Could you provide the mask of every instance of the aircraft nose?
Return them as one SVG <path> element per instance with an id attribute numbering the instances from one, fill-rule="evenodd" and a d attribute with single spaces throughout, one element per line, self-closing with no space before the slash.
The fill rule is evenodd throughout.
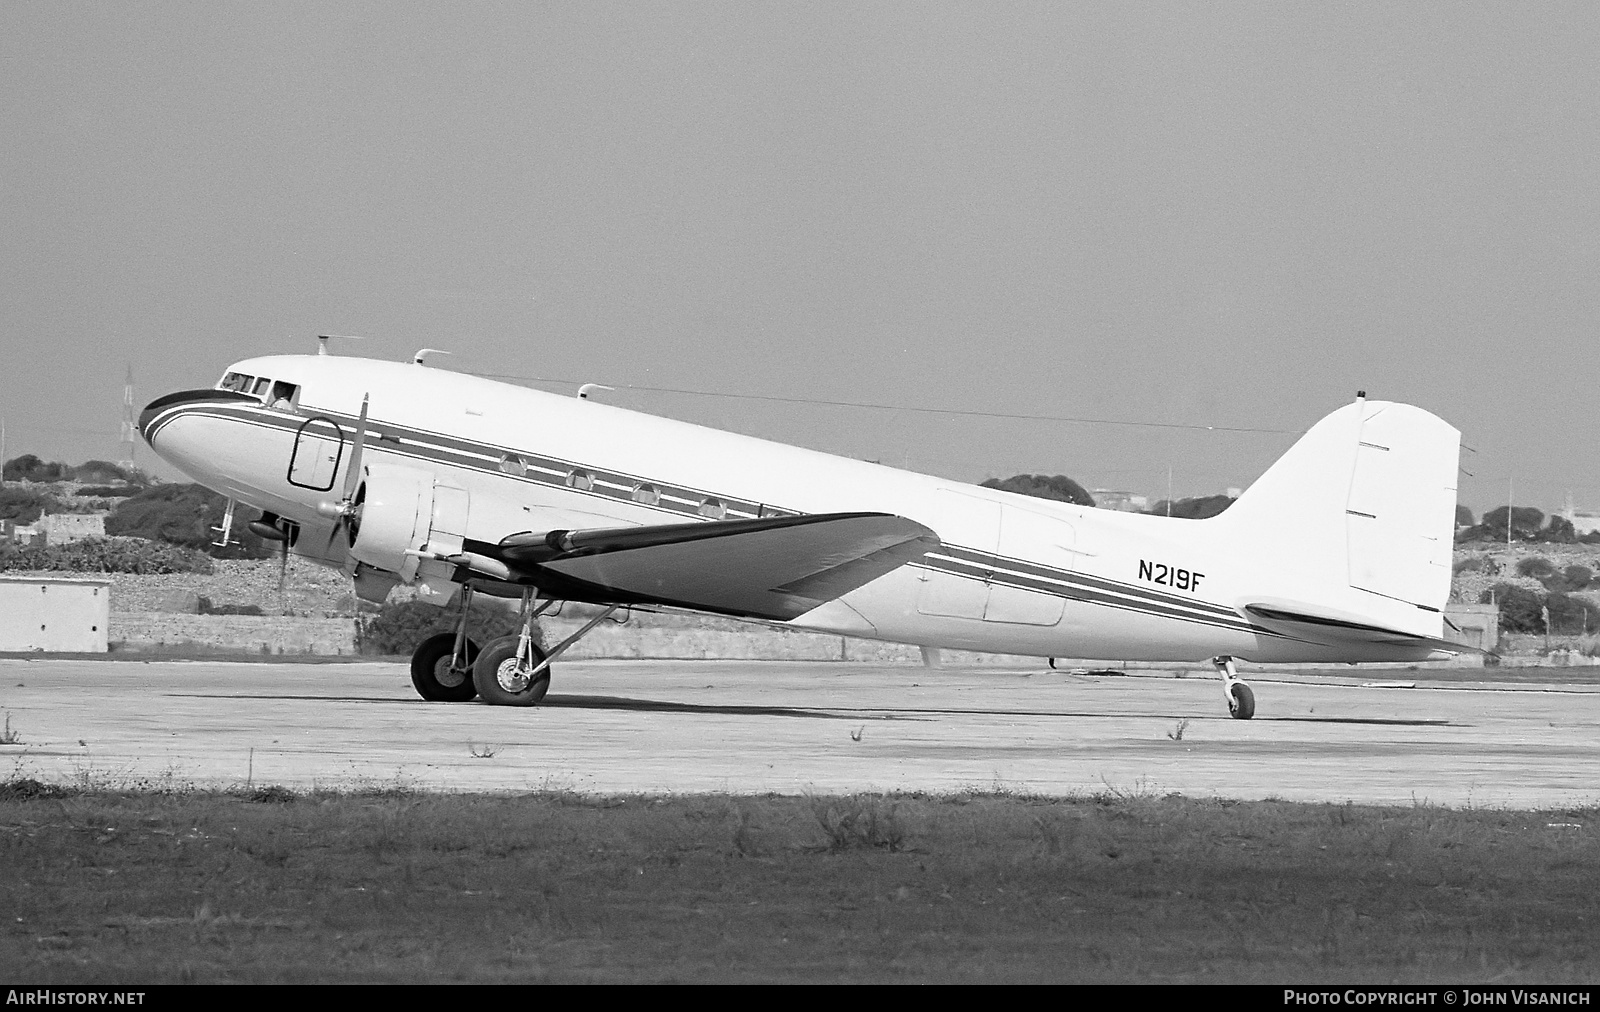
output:
<path id="1" fill-rule="evenodd" d="M 153 401 L 143 409 L 138 418 L 137 429 L 148 445 L 150 441 L 150 425 L 157 413 L 159 401 Z"/>
<path id="2" fill-rule="evenodd" d="M 179 391 L 162 396 L 146 405 L 138 418 L 137 429 L 148 445 L 154 446 L 153 439 L 165 425 L 179 414 L 186 407 L 233 396 L 210 389 Z"/>

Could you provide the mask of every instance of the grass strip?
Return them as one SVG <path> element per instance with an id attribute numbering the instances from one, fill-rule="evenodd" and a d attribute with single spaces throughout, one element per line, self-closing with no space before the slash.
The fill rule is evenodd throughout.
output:
<path id="1" fill-rule="evenodd" d="M 990 795 L 594 797 L 562 792 L 517 796 L 437 795 L 391 791 L 301 795 L 277 786 L 232 793 L 85 791 L 17 779 L 0 785 L 0 977 L 33 983 L 292 982 L 1038 981 L 1069 982 L 1591 982 L 1600 976 L 1598 811 L 1530 812 L 1215 801 L 1114 792 L 1069 800 Z"/>

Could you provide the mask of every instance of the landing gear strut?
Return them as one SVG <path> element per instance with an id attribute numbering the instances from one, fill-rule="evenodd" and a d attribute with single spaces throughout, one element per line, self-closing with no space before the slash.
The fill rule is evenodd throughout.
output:
<path id="1" fill-rule="evenodd" d="M 1235 719 L 1247 720 L 1253 717 L 1255 710 L 1255 702 L 1252 690 L 1247 684 L 1238 678 L 1232 656 L 1223 655 L 1211 659 L 1223 680 L 1223 690 L 1230 714 Z"/>
<path id="2" fill-rule="evenodd" d="M 472 700 L 478 693 L 472 674 L 472 666 L 479 652 L 478 645 L 468 637 L 468 622 L 473 591 L 471 585 L 463 586 L 461 609 L 455 632 L 441 633 L 426 639 L 414 651 L 411 662 L 411 677 L 415 688 L 425 700 L 435 701 L 463 702 Z"/>
<path id="3" fill-rule="evenodd" d="M 549 599 L 533 607 L 534 589 L 524 590 L 522 605 L 522 629 L 518 635 L 504 637 L 488 644 L 472 665 L 472 679 L 483 702 L 497 705 L 534 706 L 541 702 L 550 687 L 550 664 L 598 624 L 616 611 L 618 606 L 611 605 L 547 653 L 538 646 L 533 634 L 533 621 L 557 602 Z"/>

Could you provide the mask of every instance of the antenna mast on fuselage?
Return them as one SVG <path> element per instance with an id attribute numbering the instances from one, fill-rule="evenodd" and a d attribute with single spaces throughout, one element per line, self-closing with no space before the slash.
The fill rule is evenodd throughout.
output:
<path id="1" fill-rule="evenodd" d="M 364 340 L 365 338 L 359 335 L 340 335 L 322 334 L 317 336 L 318 340 L 318 355 L 324 356 L 329 354 L 328 349 L 330 340 Z"/>

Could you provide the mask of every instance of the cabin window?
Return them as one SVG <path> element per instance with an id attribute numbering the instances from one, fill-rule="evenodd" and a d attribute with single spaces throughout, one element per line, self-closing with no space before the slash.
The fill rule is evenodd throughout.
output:
<path id="1" fill-rule="evenodd" d="M 660 500 L 659 490 L 654 486 L 648 483 L 640 483 L 634 487 L 631 497 L 633 501 L 648 505 L 657 505 Z"/>
<path id="2" fill-rule="evenodd" d="M 525 475 L 527 470 L 527 464 L 520 456 L 512 454 L 506 454 L 501 456 L 498 467 L 501 472 L 519 477 Z"/>
<path id="3" fill-rule="evenodd" d="M 228 372 L 219 384 L 219 388 L 224 390 L 247 393 L 250 388 L 254 378 L 246 374 L 235 372 Z"/>
<path id="4" fill-rule="evenodd" d="M 588 491 L 592 490 L 594 486 L 594 478 L 588 471 L 577 469 L 567 473 L 565 485 L 579 490 Z"/>
<path id="5" fill-rule="evenodd" d="M 298 389 L 296 385 L 279 380 L 272 385 L 269 403 L 274 409 L 288 410 L 293 408 L 297 401 Z"/>
<path id="6" fill-rule="evenodd" d="M 725 518 L 727 510 L 725 504 L 720 500 L 714 497 L 708 497 L 699 504 L 697 512 L 700 516 L 718 520 Z"/>

